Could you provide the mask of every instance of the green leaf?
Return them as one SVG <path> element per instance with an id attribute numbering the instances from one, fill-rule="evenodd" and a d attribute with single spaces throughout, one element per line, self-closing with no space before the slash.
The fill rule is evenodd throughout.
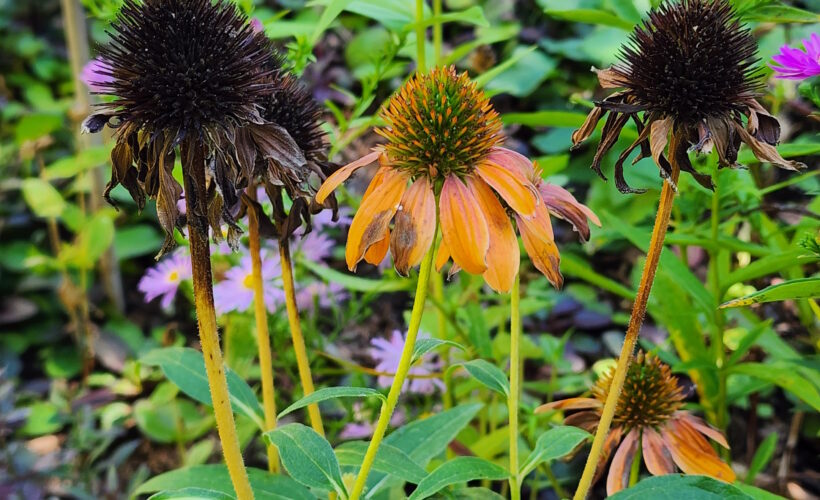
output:
<path id="1" fill-rule="evenodd" d="M 317 263 L 303 259 L 298 262 L 319 277 L 329 282 L 338 284 L 348 290 L 353 291 L 373 293 L 379 293 L 394 292 L 408 290 L 413 287 L 412 280 L 402 279 L 391 280 L 385 279 L 378 280 L 363 278 L 340 272 Z"/>
<path id="2" fill-rule="evenodd" d="M 674 474 L 651 477 L 640 481 L 636 486 L 619 492 L 609 497 L 610 500 L 741 500 L 746 500 L 751 498 L 734 486 L 706 476 Z"/>
<path id="3" fill-rule="evenodd" d="M 319 20 L 316 24 L 315 28 L 311 37 L 311 44 L 314 45 L 321 37 L 324 32 L 338 16 L 353 0 L 331 0 L 325 7 Z"/>
<path id="4" fill-rule="evenodd" d="M 582 442 L 592 436 L 589 433 L 581 429 L 570 426 L 556 426 L 543 433 L 537 440 L 535 448 L 530 454 L 521 467 L 520 477 L 525 477 L 541 463 L 550 461 L 564 456 L 568 454 Z"/>
<path id="5" fill-rule="evenodd" d="M 569 111 L 556 111 L 547 110 L 543 111 L 514 113 L 505 113 L 502 117 L 502 121 L 505 125 L 518 124 L 533 127 L 557 127 L 576 128 L 581 126 L 584 122 L 586 118 L 586 114 Z"/>
<path id="6" fill-rule="evenodd" d="M 420 359 L 426 354 L 443 345 L 449 345 L 461 350 L 465 350 L 464 346 L 454 341 L 444 340 L 433 338 L 423 338 L 417 340 L 415 344 L 413 354 L 411 360 L 411 365 Z"/>
<path id="7" fill-rule="evenodd" d="M 776 2 L 772 5 L 768 5 L 756 6 L 742 15 L 744 19 L 762 22 L 789 23 L 816 23 L 820 22 L 820 14 L 815 13 L 787 5 L 781 2 Z"/>
<path id="8" fill-rule="evenodd" d="M 524 97 L 534 92 L 539 86 L 557 66 L 557 61 L 539 50 L 532 51 L 522 47 L 515 50 L 512 57 L 517 58 L 516 62 L 490 80 L 486 82 L 485 90 L 497 93 L 506 93 L 516 97 Z"/>
<path id="9" fill-rule="evenodd" d="M 814 408 L 816 412 L 820 410 L 820 394 L 815 386 L 801 374 L 794 364 L 786 361 L 758 363 L 741 363 L 729 368 L 729 373 L 736 374 L 742 374 L 774 384 L 791 393 Z"/>
<path id="10" fill-rule="evenodd" d="M 404 481 L 417 484 L 427 476 L 427 472 L 403 451 L 383 442 L 379 447 L 373 466 L 373 470 L 394 476 Z M 340 465 L 359 469 L 364 459 L 368 445 L 365 441 L 349 441 L 338 446 L 335 450 L 336 455 Z"/>
<path id="11" fill-rule="evenodd" d="M 784 158 L 790 158 L 794 157 L 815 155 L 820 153 L 820 143 L 791 143 L 779 145 L 776 149 Z M 738 163 L 744 164 L 757 163 L 761 161 L 755 158 L 753 151 L 749 148 L 742 148 L 738 155 Z"/>
<path id="12" fill-rule="evenodd" d="M 492 363 L 482 359 L 476 359 L 462 364 L 466 371 L 480 383 L 490 389 L 497 392 L 505 397 L 509 397 L 509 382 L 504 372 Z"/>
<path id="13" fill-rule="evenodd" d="M 141 485 L 134 491 L 133 495 L 143 495 L 159 491 L 190 488 L 199 488 L 234 495 L 234 491 L 226 466 L 219 464 L 214 464 L 181 468 L 161 474 L 150 479 Z M 254 468 L 247 468 L 251 486 L 257 499 L 294 500 L 315 500 L 315 496 L 302 486 L 292 479 L 283 475 L 273 475 L 266 471 Z"/>
<path id="14" fill-rule="evenodd" d="M 346 397 L 360 397 L 364 398 L 372 396 L 379 397 L 382 401 L 386 400 L 385 396 L 379 391 L 371 388 L 357 387 L 330 387 L 320 389 L 302 398 L 288 407 L 280 413 L 277 418 L 281 418 L 286 415 L 298 409 L 330 399 Z"/>
<path id="15" fill-rule="evenodd" d="M 816 255 L 808 254 L 806 249 L 798 249 L 788 252 L 772 254 L 758 259 L 744 267 L 738 269 L 730 273 L 725 280 L 724 286 L 729 286 L 735 283 L 739 283 L 748 281 L 780 272 L 786 269 L 814 263 L 820 261 L 820 257 Z"/>
<path id="16" fill-rule="evenodd" d="M 210 391 L 205 370 L 204 359 L 202 353 L 194 349 L 182 347 L 170 347 L 152 350 L 140 358 L 141 363 L 151 366 L 159 366 L 167 378 L 188 396 L 204 404 L 212 405 Z M 251 388 L 231 369 L 226 367 L 226 374 L 232 407 L 234 412 L 244 414 L 253 420 L 261 430 L 265 429 L 262 409 L 256 396 Z"/>
<path id="17" fill-rule="evenodd" d="M 150 496 L 148 500 L 195 500 L 204 499 L 227 500 L 233 500 L 233 496 L 224 492 L 194 487 L 180 489 L 169 491 L 163 491 Z"/>
<path id="18" fill-rule="evenodd" d="M 796 299 L 814 298 L 820 296 L 820 278 L 803 278 L 784 282 L 770 286 L 764 289 L 744 297 L 729 301 L 720 306 L 721 309 L 745 306 L 758 303 Z"/>
<path id="19" fill-rule="evenodd" d="M 536 51 L 538 46 L 529 46 L 527 47 L 518 47 L 512 56 L 498 65 L 475 78 L 474 82 L 481 88 L 514 65 L 530 53 Z"/>
<path id="20" fill-rule="evenodd" d="M 735 486 L 750 497 L 755 500 L 786 500 L 785 497 L 780 496 L 760 488 L 754 487 L 754 486 L 737 482 Z"/>
<path id="21" fill-rule="evenodd" d="M 477 457 L 458 457 L 442 464 L 420 482 L 409 498 L 409 500 L 420 500 L 431 496 L 447 486 L 479 479 L 494 480 L 505 479 L 510 475 L 505 469 L 493 463 Z"/>
<path id="22" fill-rule="evenodd" d="M 66 202 L 56 188 L 46 181 L 38 178 L 27 178 L 22 181 L 22 194 L 28 206 L 37 216 L 45 218 L 58 218 L 62 213 L 66 206 Z"/>
<path id="23" fill-rule="evenodd" d="M 770 433 L 760 444 L 757 449 L 749 466 L 744 482 L 752 485 L 757 474 L 764 470 L 773 457 L 776 447 L 778 439 L 778 433 Z"/>
<path id="24" fill-rule="evenodd" d="M 346 498 L 346 491 L 342 480 L 340 467 L 332 448 L 328 442 L 311 428 L 298 423 L 292 423 L 264 433 L 264 439 L 278 448 L 283 465 L 291 477 L 298 482 L 310 488 L 315 488 L 328 491 L 334 491 L 342 497 Z"/>
<path id="25" fill-rule="evenodd" d="M 415 22 L 405 26 L 404 31 L 411 31 L 419 27 L 427 28 L 436 24 L 441 24 L 453 22 L 460 22 L 466 24 L 470 24 L 482 27 L 487 27 L 490 25 L 485 16 L 482 8 L 478 6 L 474 6 L 464 10 L 450 12 L 437 16 L 432 16 L 426 17 L 420 22 Z"/>
<path id="26" fill-rule="evenodd" d="M 138 224 L 125 227 L 118 228 L 114 236 L 114 244 L 117 258 L 121 261 L 127 260 L 132 258 L 154 253 L 159 250 L 164 239 L 154 227 L 144 224 Z"/>
<path id="27" fill-rule="evenodd" d="M 77 237 L 76 243 L 71 249 L 71 255 L 75 255 L 74 263 L 79 266 L 86 268 L 92 268 L 111 244 L 113 240 L 115 231 L 113 221 L 109 215 L 103 212 L 99 212 L 83 225 Z"/>
<path id="28" fill-rule="evenodd" d="M 26 436 L 37 436 L 54 433 L 63 427 L 64 422 L 57 406 L 49 402 L 35 402 L 27 408 L 28 414 L 25 424 L 19 429 L 20 433 Z"/>
<path id="29" fill-rule="evenodd" d="M 25 115 L 21 118 L 15 127 L 15 141 L 18 146 L 24 142 L 30 140 L 35 140 L 59 129 L 63 126 L 63 118 L 60 114 L 44 113 L 34 113 Z"/>
<path id="30" fill-rule="evenodd" d="M 452 497 L 456 500 L 504 500 L 505 497 L 487 488 L 481 487 L 467 487 L 465 488 L 457 489 L 452 492 Z"/>
<path id="31" fill-rule="evenodd" d="M 557 19 L 613 27 L 629 31 L 633 29 L 634 23 L 605 11 L 596 9 L 583 9 L 559 10 L 547 9 L 544 14 Z"/>
<path id="32" fill-rule="evenodd" d="M 81 151 L 76 155 L 62 158 L 44 168 L 43 177 L 47 180 L 51 180 L 69 178 L 73 177 L 81 173 L 107 162 L 109 158 L 111 146 L 97 146 Z"/>

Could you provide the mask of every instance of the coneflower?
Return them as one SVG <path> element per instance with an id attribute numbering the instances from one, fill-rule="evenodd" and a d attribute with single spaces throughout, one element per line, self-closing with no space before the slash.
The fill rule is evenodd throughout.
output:
<path id="1" fill-rule="evenodd" d="M 612 459 L 606 483 L 607 496 L 627 487 L 633 462 L 638 454 L 638 448 L 643 449 L 640 455 L 650 475 L 672 474 L 678 468 L 687 474 L 704 474 L 728 482 L 734 481 L 735 475 L 731 468 L 721 460 L 706 438 L 710 438 L 728 449 L 728 444 L 724 436 L 701 419 L 682 409 L 685 397 L 677 378 L 671 375 L 670 368 L 653 355 L 639 352 L 634 363 L 629 368 L 625 383 L 619 397 L 612 430 L 608 436 L 603 454 L 595 475 L 596 482 L 603 474 L 607 460 Z M 593 397 L 575 397 L 546 404 L 536 409 L 536 413 L 558 410 L 574 412 L 565 418 L 564 423 L 582 428 L 590 432 L 595 431 L 609 393 L 614 370 L 610 371 L 597 380 L 591 391 Z"/>
<path id="2" fill-rule="evenodd" d="M 501 120 L 484 93 L 463 73 L 458 75 L 453 67 L 442 67 L 412 77 L 380 111 L 387 126 L 375 131 L 388 141 L 368 155 L 334 172 L 321 187 L 315 198 L 320 203 L 357 170 L 377 161 L 381 166 L 370 183 L 350 226 L 346 248 L 346 263 L 354 271 L 361 259 L 377 266 L 390 250 L 397 273 L 407 276 L 411 267 L 421 264 L 413 308 L 401 362 L 352 493 L 353 500 L 359 497 L 405 380 L 421 318 L 439 227 L 442 237 L 434 260 L 438 271 L 452 258 L 451 275 L 461 269 L 471 274 L 481 275 L 492 290 L 511 293 L 510 428 L 510 471 L 517 471 L 518 413 L 520 382 L 519 252 L 516 228 L 535 267 L 557 288 L 564 282 L 559 270 L 560 257 L 553 235 L 550 213 L 568 219 L 585 239 L 589 234 L 588 220 L 600 223 L 593 213 L 562 188 L 542 182 L 540 169 L 523 155 L 502 147 Z M 521 495 L 516 472 L 510 478 L 513 499 Z"/>
<path id="3" fill-rule="evenodd" d="M 623 127 L 631 120 L 637 126 L 638 138 L 616 159 L 614 171 L 616 187 L 626 193 L 642 191 L 630 187 L 624 179 L 623 164 L 633 151 L 640 147 L 638 158 L 651 157 L 657 165 L 664 182 L 648 253 L 617 368 L 612 377 L 612 385 L 575 498 L 585 498 L 592 481 L 637 340 L 665 238 L 680 171 L 689 172 L 703 187 L 712 188 L 711 176 L 694 170 L 688 152 L 706 153 L 717 150 L 719 167 L 736 167 L 740 143 L 746 143 L 758 159 L 793 171 L 804 165 L 783 159 L 774 147 L 780 140 L 780 124 L 756 100 L 763 87 L 757 68 L 757 45 L 748 28 L 742 26 L 729 2 L 722 0 L 680 0 L 666 2 L 650 12 L 647 20 L 635 28 L 627 45 L 622 47 L 619 64 L 597 72 L 601 87 L 619 90 L 597 103 L 580 129 L 574 132 L 572 139 L 575 148 L 591 135 L 599 121 L 606 118 L 591 168 L 603 178 L 600 166 L 603 157 L 615 144 Z"/>
<path id="4" fill-rule="evenodd" d="M 142 209 L 147 197 L 156 198 L 158 217 L 167 236 L 160 255 L 174 246 L 173 229 L 181 224 L 177 204 L 184 189 L 171 175 L 178 149 L 181 159 L 196 308 L 200 337 L 216 420 L 225 459 L 238 498 L 253 498 L 244 466 L 232 414 L 215 319 L 208 235 L 211 226 L 215 238 L 221 236 L 221 223 L 229 224 L 229 241 L 239 237 L 234 215 L 239 211 L 240 194 L 253 177 L 256 157 L 275 159 L 295 178 L 306 160 L 294 141 L 278 126 L 263 121 L 258 102 L 272 90 L 277 66 L 269 40 L 254 30 L 245 16 L 226 0 L 126 0 L 111 28 L 111 43 L 101 50 L 100 82 L 92 82 L 102 93 L 116 97 L 84 121 L 83 130 L 95 133 L 108 124 L 116 129 L 116 144 L 112 151 L 112 177 L 104 196 L 121 183 Z M 237 135 L 250 138 L 242 149 L 235 146 Z"/>

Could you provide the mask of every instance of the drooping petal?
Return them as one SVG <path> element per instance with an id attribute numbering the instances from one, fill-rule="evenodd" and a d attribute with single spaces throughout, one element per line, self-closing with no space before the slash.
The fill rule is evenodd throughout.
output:
<path id="1" fill-rule="evenodd" d="M 529 220 L 516 215 L 516 219 L 524 246 L 534 265 L 556 288 L 560 288 L 564 282 L 559 270 L 560 254 L 554 241 L 550 219 L 545 205 L 541 203 L 536 211 L 536 216 Z"/>
<path id="2" fill-rule="evenodd" d="M 317 203 L 321 204 L 336 188 L 350 177 L 355 171 L 376 161 L 382 153 L 381 151 L 374 151 L 357 160 L 346 165 L 340 168 L 328 177 L 319 189 L 315 196 Z"/>
<path id="3" fill-rule="evenodd" d="M 620 443 L 623 436 L 623 427 L 613 427 L 610 431 L 605 440 L 602 450 L 598 465 L 592 482 L 595 483 L 602 477 L 613 451 Z"/>
<path id="4" fill-rule="evenodd" d="M 570 193 L 560 186 L 547 183 L 543 183 L 539 186 L 539 190 L 549 212 L 556 216 L 569 221 L 584 241 L 589 239 L 590 232 L 587 218 L 595 224 L 600 227 L 601 223 L 596 214 L 586 206 L 578 202 L 576 198 Z"/>
<path id="5" fill-rule="evenodd" d="M 643 428 L 642 445 L 642 452 L 645 464 L 650 473 L 657 476 L 675 472 L 675 466 L 671 456 L 660 434 L 651 427 Z"/>
<path id="6" fill-rule="evenodd" d="M 593 411 L 581 411 L 568 416 L 564 420 L 564 425 L 577 427 L 591 433 L 597 428 L 600 418 L 599 412 Z"/>
<path id="7" fill-rule="evenodd" d="M 369 247 L 364 254 L 365 261 L 373 265 L 378 266 L 384 259 L 390 246 L 390 232 L 389 230 L 385 232 L 384 237 Z"/>
<path id="8" fill-rule="evenodd" d="M 741 140 L 749 145 L 757 159 L 764 162 L 769 162 L 776 166 L 784 169 L 796 171 L 807 167 L 805 164 L 795 161 L 787 160 L 783 158 L 774 146 L 763 141 L 760 141 L 747 132 L 743 126 L 733 121 L 732 123 Z"/>
<path id="9" fill-rule="evenodd" d="M 454 262 L 471 274 L 482 274 L 487 269 L 486 260 L 486 254 L 489 247 L 489 232 L 486 221 L 477 200 L 469 188 L 456 175 L 450 175 L 445 179 L 440 196 L 440 216 L 442 235 Z"/>
<path id="10" fill-rule="evenodd" d="M 409 269 L 420 263 L 433 241 L 436 228 L 436 211 L 435 194 L 431 185 L 426 176 L 422 176 L 416 180 L 404 194 L 401 201 L 401 205 L 395 216 L 395 223 L 390 242 L 390 246 L 397 272 L 402 276 L 406 276 Z"/>
<path id="11" fill-rule="evenodd" d="M 639 432 L 636 428 L 629 432 L 620 445 L 612 461 L 607 478 L 607 495 L 612 495 L 625 488 L 628 483 L 631 470 L 631 466 L 639 445 Z"/>
<path id="12" fill-rule="evenodd" d="M 731 468 L 720 459 L 702 435 L 685 425 L 680 425 L 680 421 L 672 420 L 662 429 L 662 436 L 675 464 L 686 474 L 704 474 L 728 482 L 734 482 L 735 475 Z"/>
<path id="13" fill-rule="evenodd" d="M 390 222 L 394 215 L 406 188 L 409 177 L 406 172 L 391 170 L 385 174 L 378 192 L 364 198 L 360 207 L 353 219 L 349 229 L 346 250 L 346 261 L 349 268 L 352 272 L 369 247 L 384 238 Z"/>
<path id="14" fill-rule="evenodd" d="M 577 149 L 581 143 L 591 136 L 600 120 L 606 112 L 603 108 L 596 106 L 592 110 L 587 116 L 581 127 L 573 132 L 571 137 L 572 145 L 571 151 Z"/>
<path id="15" fill-rule="evenodd" d="M 673 120 L 671 117 L 667 117 L 655 121 L 651 123 L 650 138 L 650 147 L 653 159 L 660 168 L 660 156 L 664 153 L 669 140 L 669 134 L 672 130 Z"/>
<path id="16" fill-rule="evenodd" d="M 435 259 L 435 267 L 437 272 L 440 272 L 444 265 L 449 261 L 450 257 L 449 249 L 447 247 L 446 242 L 442 240 L 439 245 Z"/>
<path id="17" fill-rule="evenodd" d="M 474 194 L 480 206 L 489 230 L 489 246 L 486 256 L 487 269 L 483 275 L 488 285 L 497 292 L 506 293 L 511 289 L 520 266 L 520 252 L 518 242 L 508 215 L 490 187 L 477 177 L 470 176 L 466 178 L 468 187 Z"/>
<path id="18" fill-rule="evenodd" d="M 534 181 L 533 177 L 535 169 L 532 161 L 525 156 L 511 149 L 500 147 L 496 147 L 487 155 L 487 160 L 500 165 L 515 167 L 528 179 Z"/>
<path id="19" fill-rule="evenodd" d="M 535 414 L 543 413 L 555 410 L 570 410 L 591 409 L 600 408 L 603 406 L 601 402 L 593 398 L 575 397 L 551 402 L 541 405 L 534 410 Z"/>
<path id="20" fill-rule="evenodd" d="M 705 422 L 700 418 L 686 413 L 681 419 L 685 419 L 693 428 L 715 441 L 723 447 L 727 449 L 731 449 L 724 435 L 717 429 L 716 429 Z"/>
<path id="21" fill-rule="evenodd" d="M 479 177 L 493 188 L 512 209 L 523 217 L 531 217 L 535 211 L 539 201 L 538 197 L 535 192 L 535 188 L 527 177 L 515 166 L 502 165 L 488 161 L 485 161 L 476 166 L 476 171 Z"/>

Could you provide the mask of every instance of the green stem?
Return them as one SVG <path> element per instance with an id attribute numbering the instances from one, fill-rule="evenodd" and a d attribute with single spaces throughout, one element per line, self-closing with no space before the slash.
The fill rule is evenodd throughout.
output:
<path id="1" fill-rule="evenodd" d="M 434 64 L 436 65 L 440 64 L 442 55 L 443 33 L 443 29 L 442 22 L 439 21 L 434 24 L 433 29 L 434 59 Z M 433 16 L 439 19 L 442 14 L 442 0 L 433 0 Z"/>
<path id="2" fill-rule="evenodd" d="M 574 496 L 575 500 L 584 500 L 590 489 L 615 412 L 618 401 L 638 338 L 645 314 L 648 300 L 659 262 L 675 196 L 675 190 L 668 181 L 664 182 L 652 235 L 638 290 L 622 348 L 588 458 L 577 489 Z M 679 175 L 679 168 L 673 163 L 672 181 L 676 183 Z M 669 149 L 674 151 L 675 134 L 671 134 Z"/>
<path id="3" fill-rule="evenodd" d="M 358 500 L 363 493 L 368 475 L 375 459 L 376 454 L 386 432 L 408 374 L 417 336 L 421 323 L 431 270 L 433 266 L 435 251 L 435 244 L 431 246 L 420 267 L 416 291 L 407 334 L 397 370 L 386 400 L 382 405 L 381 411 L 378 421 L 350 496 L 350 500 Z"/>
<path id="4" fill-rule="evenodd" d="M 718 428 L 725 431 L 727 423 L 727 389 L 726 354 L 724 343 L 725 318 L 722 310 L 716 308 L 714 320 L 714 332 L 712 340 L 715 363 L 718 375 L 718 399 L 716 411 L 715 422 Z M 720 189 L 719 176 L 714 174 L 714 191 L 712 196 L 711 219 L 711 238 L 714 245 L 710 253 L 710 270 L 713 292 L 716 300 L 719 304 L 723 296 L 720 279 L 720 248 L 718 244 L 720 233 Z M 720 449 L 726 459 L 729 450 Z"/>
<path id="5" fill-rule="evenodd" d="M 518 417 L 521 374 L 520 345 L 521 328 L 520 323 L 520 278 L 517 274 L 512 288 L 510 302 L 510 394 L 508 398 L 509 428 L 509 462 L 510 480 L 509 478 L 511 500 L 520 500 L 520 493 L 518 453 L 519 427 Z"/>
<path id="6" fill-rule="evenodd" d="M 641 461 L 642 461 L 642 453 L 641 446 L 637 446 L 636 452 L 633 458 L 630 471 L 629 484 L 629 488 L 637 484 L 639 477 Z"/>
<path id="7" fill-rule="evenodd" d="M 417 25 L 416 29 L 417 45 L 417 71 L 422 72 L 426 71 L 426 50 L 425 46 L 426 36 L 426 30 L 422 23 L 424 19 L 424 0 L 416 0 L 416 19 Z"/>

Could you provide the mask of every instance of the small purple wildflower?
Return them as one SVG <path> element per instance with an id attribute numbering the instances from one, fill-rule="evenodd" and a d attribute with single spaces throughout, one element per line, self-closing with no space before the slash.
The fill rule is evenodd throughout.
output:
<path id="1" fill-rule="evenodd" d="M 252 264 L 250 256 L 246 255 L 241 258 L 239 265 L 232 268 L 225 273 L 225 279 L 214 285 L 213 291 L 216 310 L 218 314 L 224 314 L 232 311 L 245 312 L 253 302 Z M 274 284 L 273 279 L 281 275 L 281 268 L 279 260 L 262 254 L 262 271 L 264 300 L 266 308 L 272 314 L 284 300 L 283 292 Z"/>
<path id="2" fill-rule="evenodd" d="M 330 237 L 325 234 L 316 231 L 312 231 L 303 237 L 295 240 L 295 247 L 296 252 L 301 254 L 302 258 L 311 262 L 319 262 L 323 261 L 331 255 L 332 251 L 336 244 Z"/>
<path id="3" fill-rule="evenodd" d="M 353 404 L 353 421 L 345 425 L 340 432 L 338 437 L 343 440 L 358 439 L 369 438 L 373 433 L 373 424 L 369 420 L 374 415 L 366 415 L 362 410 L 362 404 L 358 402 Z M 406 421 L 406 416 L 401 408 L 397 408 L 391 417 L 390 424 L 393 428 L 401 426 Z"/>
<path id="4" fill-rule="evenodd" d="M 254 17 L 255 18 L 251 19 L 250 24 L 252 28 L 254 33 L 258 34 L 259 33 L 264 33 L 265 29 L 263 24 L 259 19 Z"/>
<path id="5" fill-rule="evenodd" d="M 382 372 L 395 373 L 398 368 L 404 343 L 404 336 L 399 330 L 394 330 L 389 340 L 384 338 L 376 338 L 371 340 L 370 356 L 377 362 L 375 369 Z M 445 387 L 441 380 L 436 378 L 414 378 L 406 381 L 404 389 L 412 393 L 425 394 L 432 394 L 438 386 L 443 391 Z M 441 368 L 440 362 L 433 362 L 423 359 L 409 370 L 410 375 L 428 375 L 435 372 Z M 377 382 L 379 386 L 388 387 L 392 384 L 394 377 L 384 376 L 379 376 Z M 426 334 L 420 333 L 419 338 L 425 338 Z"/>
<path id="6" fill-rule="evenodd" d="M 111 66 L 98 57 L 85 64 L 80 76 L 81 81 L 93 92 L 104 92 L 108 85 L 115 79 L 109 74 L 111 70 Z"/>
<path id="7" fill-rule="evenodd" d="M 785 45 L 781 47 L 779 54 L 773 56 L 772 59 L 778 65 L 769 65 L 776 73 L 777 78 L 797 80 L 801 80 L 820 75 L 820 37 L 817 33 L 813 33 L 809 38 L 801 40 L 805 50 L 802 50 Z"/>
<path id="8" fill-rule="evenodd" d="M 327 309 L 347 298 L 347 294 L 343 286 L 337 283 L 327 283 L 319 281 L 312 281 L 301 286 L 296 295 L 296 300 L 298 308 L 303 311 L 313 311 L 316 304 L 321 309 Z"/>
<path id="9" fill-rule="evenodd" d="M 181 282 L 191 278 L 191 257 L 186 253 L 178 251 L 158 262 L 155 266 L 148 269 L 138 284 L 138 290 L 144 294 L 146 302 L 150 302 L 158 297 L 162 296 L 161 305 L 165 310 L 170 307 Z"/>

